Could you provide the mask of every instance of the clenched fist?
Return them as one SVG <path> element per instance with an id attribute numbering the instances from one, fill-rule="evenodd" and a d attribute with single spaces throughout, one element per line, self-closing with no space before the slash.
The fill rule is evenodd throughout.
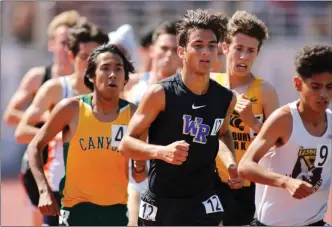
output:
<path id="1" fill-rule="evenodd" d="M 242 188 L 243 184 L 243 179 L 239 177 L 238 173 L 237 168 L 234 164 L 230 165 L 228 169 L 229 177 L 228 182 L 227 182 L 230 187 L 230 188 L 234 189 L 238 189 Z"/>
<path id="2" fill-rule="evenodd" d="M 248 97 L 246 95 L 242 94 L 237 98 L 237 102 L 234 109 L 239 115 L 241 119 L 246 125 L 251 126 L 255 124 L 256 120 L 255 116 L 254 116 L 252 108 L 252 104 Z"/>
<path id="3" fill-rule="evenodd" d="M 168 163 L 176 165 L 181 165 L 187 159 L 189 147 L 189 144 L 187 143 L 183 140 L 179 141 L 177 141 L 164 147 L 161 152 L 162 152 L 161 157 L 162 160 Z"/>
<path id="4" fill-rule="evenodd" d="M 285 186 L 284 188 L 288 191 L 291 196 L 297 199 L 302 199 L 307 197 L 313 193 L 313 189 L 312 185 L 304 181 L 297 179 L 290 178 L 285 182 Z"/>

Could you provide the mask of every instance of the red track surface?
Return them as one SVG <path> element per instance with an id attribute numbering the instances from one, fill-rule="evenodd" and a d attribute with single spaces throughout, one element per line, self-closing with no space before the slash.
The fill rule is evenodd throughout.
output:
<path id="1" fill-rule="evenodd" d="M 1 184 L 1 226 L 32 226 L 31 210 L 25 196 L 25 193 L 19 181 L 17 180 L 9 180 L 7 181 L 2 181 Z M 332 199 L 330 193 L 329 208 L 328 213 L 326 220 L 332 224 Z"/>

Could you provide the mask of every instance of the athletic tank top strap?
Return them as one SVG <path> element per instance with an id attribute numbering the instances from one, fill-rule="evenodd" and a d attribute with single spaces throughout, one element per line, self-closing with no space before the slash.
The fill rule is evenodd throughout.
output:
<path id="1" fill-rule="evenodd" d="M 45 66 L 45 71 L 43 79 L 41 85 L 45 83 L 45 82 L 51 78 L 51 73 L 52 65 L 48 65 L 50 66 Z M 40 123 L 36 124 L 36 126 L 37 128 L 41 128 L 44 124 L 45 123 Z"/>
<path id="2" fill-rule="evenodd" d="M 296 127 L 302 131 L 306 134 L 308 132 L 304 129 L 305 128 L 300 126 L 303 126 L 303 123 L 300 116 L 298 111 L 297 106 L 298 101 L 295 101 L 288 104 L 288 105 L 290 109 L 292 115 L 293 121 L 293 130 Z"/>
<path id="3" fill-rule="evenodd" d="M 225 73 L 217 73 L 215 77 L 215 80 L 220 84 L 223 86 L 226 86 L 226 78 L 227 74 Z"/>
<path id="4" fill-rule="evenodd" d="M 73 91 L 72 86 L 69 81 L 69 76 L 63 76 L 65 77 L 60 77 L 60 79 L 62 86 L 62 90 L 63 96 L 62 94 L 63 99 L 73 97 Z"/>
<path id="5" fill-rule="evenodd" d="M 52 65 L 49 65 L 45 67 L 45 73 L 43 79 L 42 84 L 44 83 L 51 78 L 52 74 Z"/>
<path id="6" fill-rule="evenodd" d="M 141 80 L 142 81 L 148 81 L 148 80 L 150 76 L 150 72 L 145 72 L 142 77 Z"/>
<path id="7" fill-rule="evenodd" d="M 140 102 L 144 94 L 148 87 L 148 81 L 150 77 L 150 72 L 145 72 L 141 78 L 140 79 L 137 85 L 138 87 L 136 97 L 135 104 L 138 105 L 139 105 Z"/>
<path id="8" fill-rule="evenodd" d="M 329 109 L 326 110 L 327 116 L 329 130 L 329 134 L 331 135 L 330 141 L 331 140 L 330 142 L 332 143 L 332 111 Z"/>
<path id="9" fill-rule="evenodd" d="M 250 101 L 254 102 L 259 102 L 259 103 L 262 108 L 262 85 L 264 81 L 264 80 L 258 77 L 254 77 L 254 78 L 251 84 L 250 84 L 246 93 L 247 96 L 250 97 L 254 98 L 256 99 Z"/>

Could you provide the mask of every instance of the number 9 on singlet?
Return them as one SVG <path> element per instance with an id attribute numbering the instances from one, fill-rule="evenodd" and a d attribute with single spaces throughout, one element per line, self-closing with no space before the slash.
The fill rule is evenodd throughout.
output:
<path id="1" fill-rule="evenodd" d="M 314 164 L 315 169 L 316 168 L 323 168 L 324 165 L 328 162 L 331 157 L 330 158 L 332 150 L 331 147 L 332 146 L 331 143 L 325 143 L 323 144 L 318 144 L 316 152 L 316 156 Z"/>

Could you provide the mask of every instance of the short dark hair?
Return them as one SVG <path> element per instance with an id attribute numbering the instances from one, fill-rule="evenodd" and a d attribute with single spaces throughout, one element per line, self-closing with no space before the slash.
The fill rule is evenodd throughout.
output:
<path id="1" fill-rule="evenodd" d="M 159 36 L 165 34 L 176 35 L 176 21 L 163 21 L 157 26 L 153 33 L 152 38 L 152 43 L 153 43 L 157 40 Z"/>
<path id="2" fill-rule="evenodd" d="M 220 42 L 226 41 L 225 40 L 227 33 L 227 25 L 229 21 L 229 17 L 223 13 L 217 12 L 219 13 L 215 13 L 216 16 L 220 17 L 221 23 L 222 28 L 224 32 L 221 33 L 219 41 Z"/>
<path id="3" fill-rule="evenodd" d="M 219 14 L 212 13 L 208 10 L 196 9 L 198 10 L 187 10 L 185 14 L 182 19 L 178 20 L 176 25 L 177 35 L 177 40 L 178 46 L 185 47 L 188 43 L 189 36 L 190 32 L 194 29 L 209 29 L 213 31 L 216 36 L 217 42 L 219 42 L 226 32 L 225 25 L 224 27 L 224 22 Z"/>
<path id="4" fill-rule="evenodd" d="M 102 31 L 101 28 L 94 24 L 90 22 L 85 18 L 81 18 L 77 24 L 77 25 L 72 28 L 69 30 L 68 41 L 68 46 L 69 50 L 73 52 L 74 56 L 76 56 L 79 51 L 79 43 L 94 42 L 96 42 L 100 44 L 104 44 L 109 42 L 109 38 L 107 34 Z"/>
<path id="5" fill-rule="evenodd" d="M 152 43 L 152 38 L 155 28 L 155 27 L 150 26 L 140 30 L 139 35 L 139 40 L 140 46 L 145 48 L 149 47 Z"/>
<path id="6" fill-rule="evenodd" d="M 259 43 L 258 50 L 259 51 L 261 46 L 262 46 L 263 41 L 267 39 L 268 37 L 268 29 L 264 23 L 264 22 L 257 18 L 256 16 L 245 11 L 236 11 L 230 19 L 227 26 L 227 34 L 225 38 L 226 43 L 230 44 L 231 42 L 231 38 L 237 34 L 240 33 L 244 34 L 257 39 Z"/>
<path id="7" fill-rule="evenodd" d="M 305 78 L 311 78 L 314 74 L 325 73 L 332 73 L 332 46 L 319 44 L 317 45 L 309 45 L 305 46 L 296 54 L 294 64 L 295 62 L 295 67 L 297 72 L 300 77 Z"/>
<path id="8" fill-rule="evenodd" d="M 89 79 L 95 76 L 95 72 L 97 67 L 97 61 L 96 63 L 97 58 L 100 54 L 108 52 L 116 54 L 120 56 L 123 62 L 123 65 L 125 73 L 125 80 L 129 80 L 129 73 L 134 73 L 134 67 L 130 61 L 126 58 L 116 45 L 112 44 L 104 44 L 94 49 L 90 56 L 89 56 L 87 69 L 84 76 L 84 83 L 89 89 L 93 90 L 94 86 L 94 85 Z"/>

